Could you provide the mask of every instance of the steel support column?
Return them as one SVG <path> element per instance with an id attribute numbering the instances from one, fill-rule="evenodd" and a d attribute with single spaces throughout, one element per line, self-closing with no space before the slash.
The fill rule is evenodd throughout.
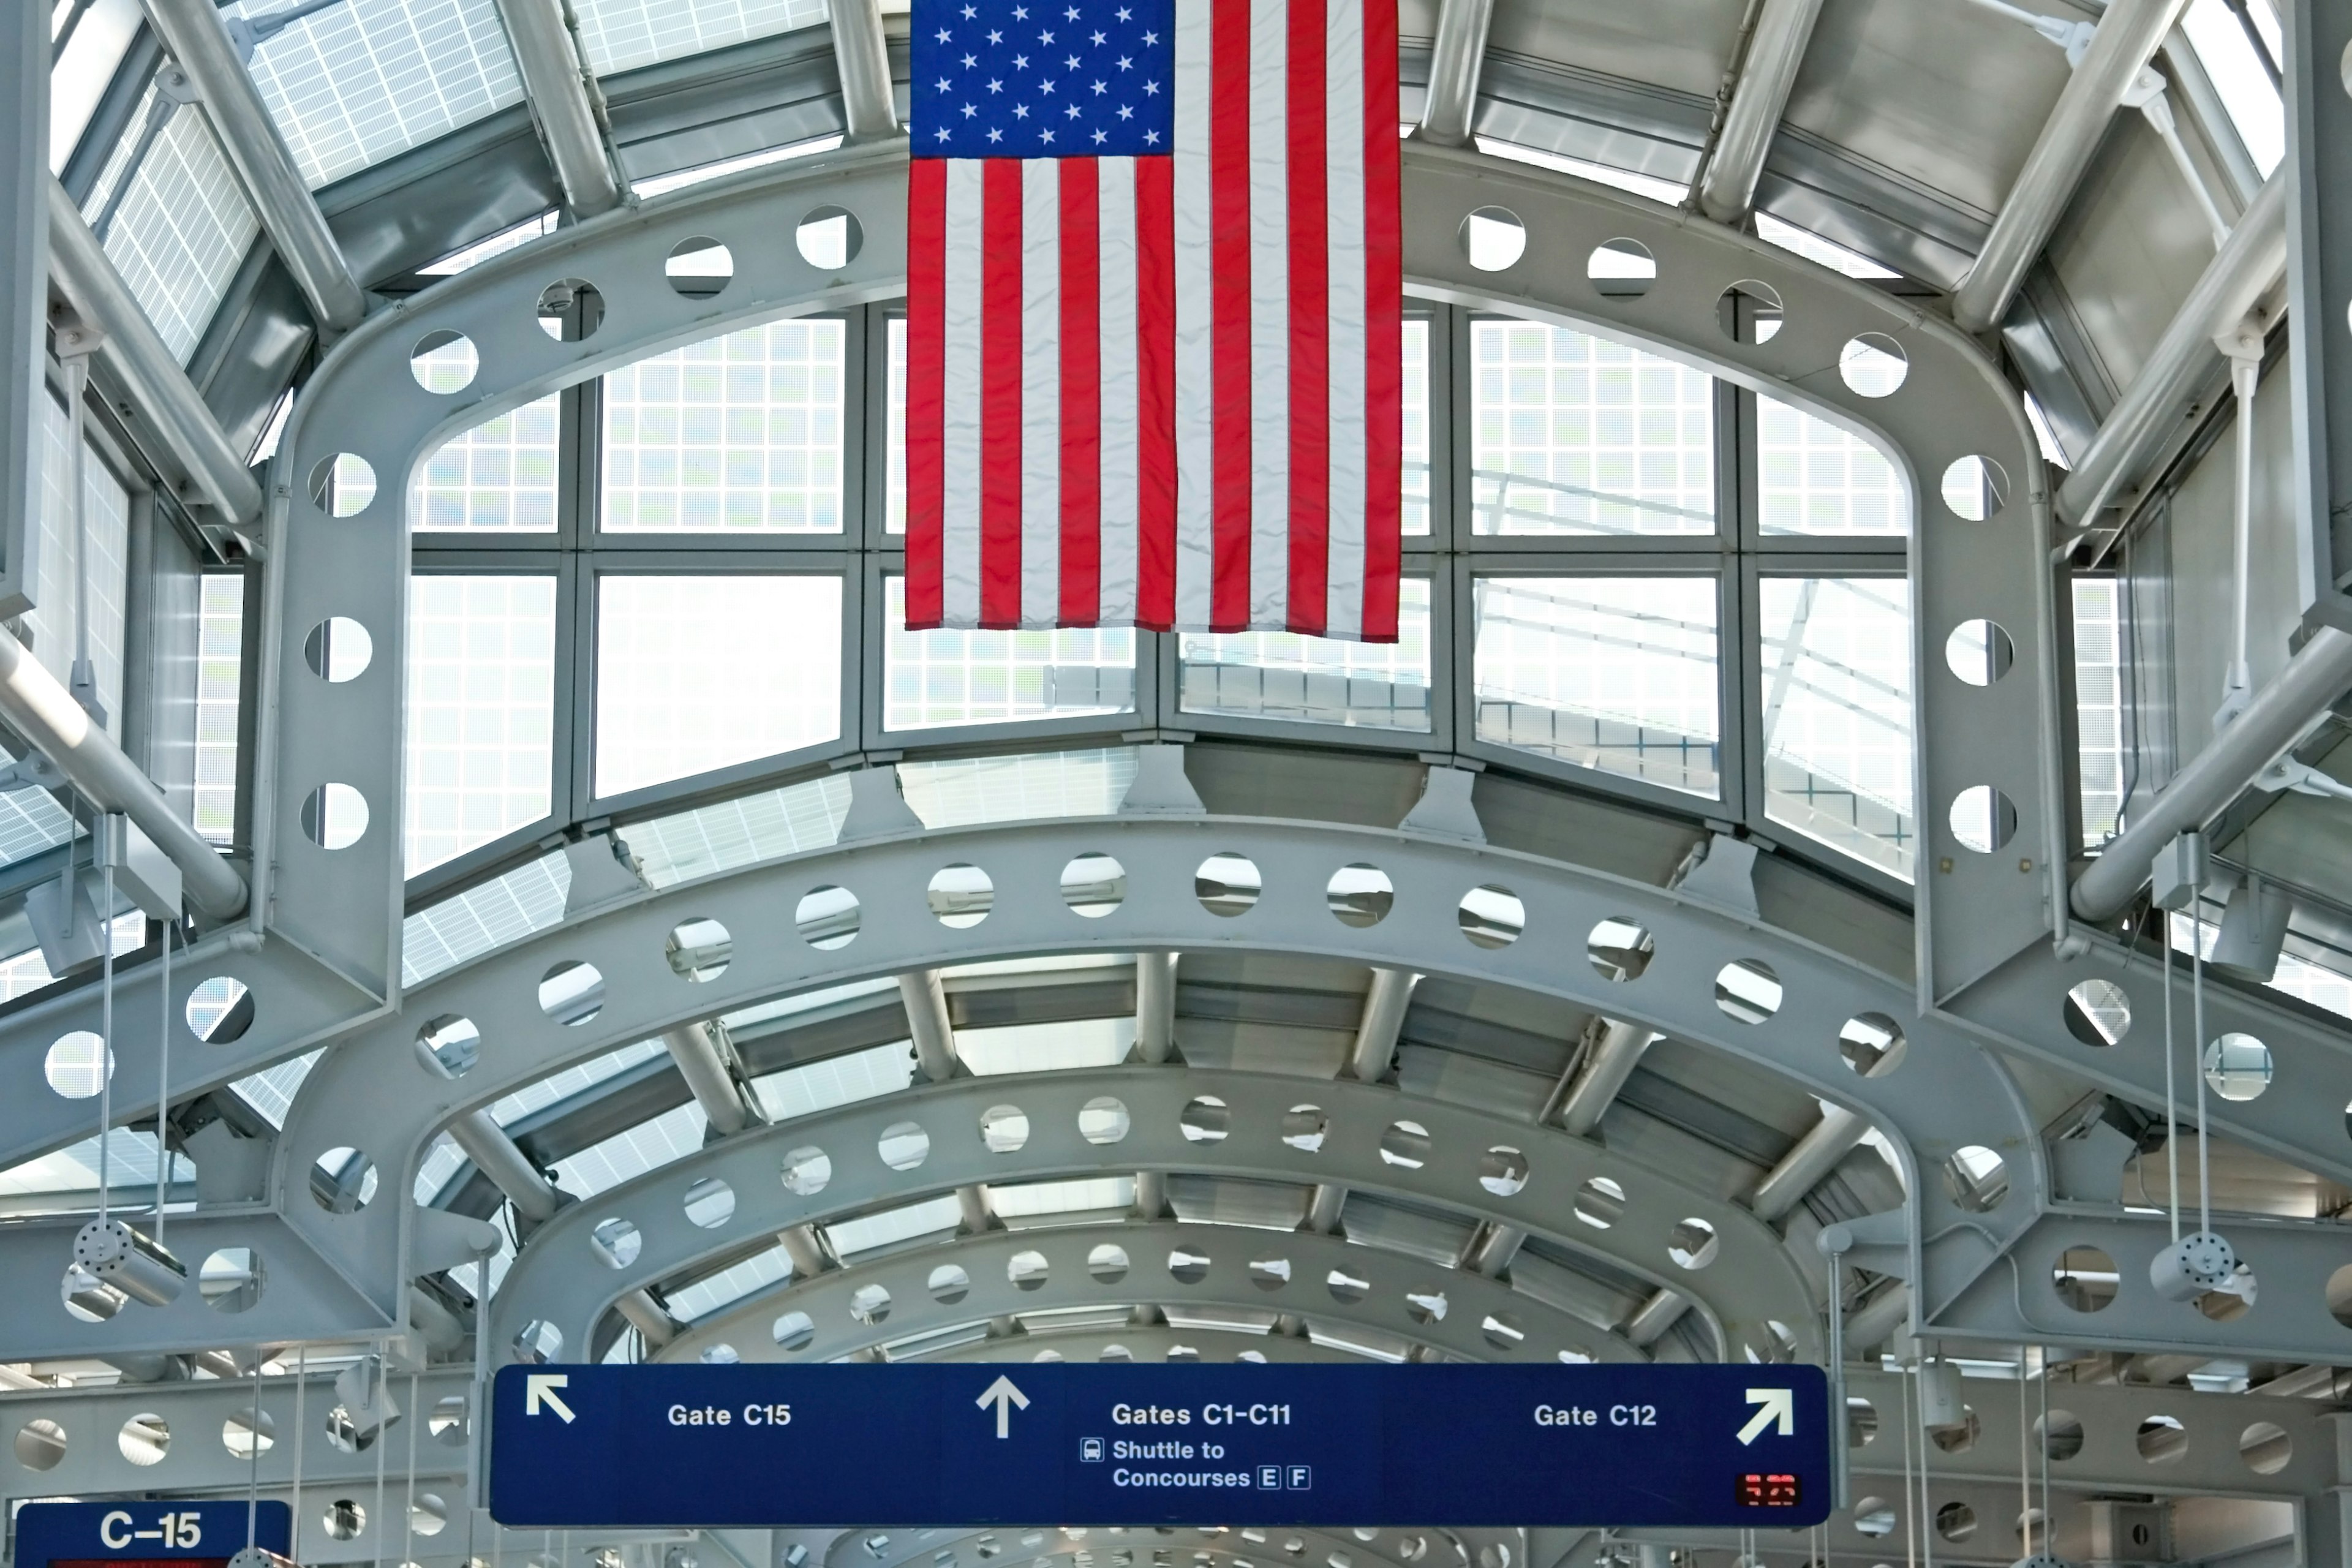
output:
<path id="1" fill-rule="evenodd" d="M 1381 1082 L 1388 1077 L 1412 994 L 1421 976 L 1411 971 L 1374 966 L 1359 1024 L 1349 1055 L 1349 1074 L 1360 1082 Z"/>
<path id="2" fill-rule="evenodd" d="M 35 565 L 26 553 L 40 524 L 45 426 L 51 405 L 46 383 L 47 301 L 46 285 L 51 177 L 48 167 L 50 40 L 47 9 L 27 4 L 19 8 L 5 114 L 6 149 L 0 155 L 0 209 L 9 228 L 5 237 L 6 293 L 0 304 L 0 604 L 17 614 L 28 604 Z"/>
<path id="3" fill-rule="evenodd" d="M 943 1082 L 956 1075 L 959 1066 L 952 1026 L 939 969 L 928 968 L 898 975 L 898 984 L 908 1019 L 919 1071 L 928 1081 Z"/>
<path id="4" fill-rule="evenodd" d="M 739 1132 L 757 1119 L 723 1052 L 712 1020 L 680 1025 L 663 1032 L 662 1040 L 710 1125 L 724 1136 Z"/>
<path id="5" fill-rule="evenodd" d="M 2170 30 L 2186 0 L 2114 0 L 2100 18 L 2095 36 L 2071 77 L 2014 182 L 1975 262 L 1952 294 L 1953 321 L 1965 331 L 1981 332 L 2000 324 L 2027 271 L 2039 257 L 2129 89 Z"/>
<path id="6" fill-rule="evenodd" d="M 1760 1219 L 1776 1220 L 1791 1211 L 1863 1139 L 1870 1129 L 1866 1120 L 1845 1107 L 1829 1105 L 1818 1121 L 1764 1177 L 1749 1198 L 1749 1205 Z"/>
<path id="7" fill-rule="evenodd" d="M 1736 224 L 1748 212 L 1769 148 L 1819 14 L 1822 0 L 1763 0 L 1738 80 L 1696 195 L 1699 210 L 1720 223 Z"/>
<path id="8" fill-rule="evenodd" d="M 145 0 L 148 15 L 166 47 L 197 88 L 208 120 L 281 259 L 301 290 L 319 325 L 331 334 L 355 328 L 366 314 L 366 301 L 327 223 L 211 0 Z"/>
<path id="9" fill-rule="evenodd" d="M 1566 1131 L 1582 1137 L 1591 1133 L 1651 1044 L 1661 1036 L 1642 1025 L 1608 1019 L 1566 1091 L 1559 1111 L 1559 1121 Z"/>
<path id="10" fill-rule="evenodd" d="M 2294 486 L 2295 518 L 2303 547 L 2299 563 L 2303 603 L 2306 609 L 2352 626 L 2344 588 L 2352 573 L 2352 346 L 2344 342 L 2347 313 L 2352 313 L 2352 89 L 2346 75 L 2352 50 L 2352 15 L 2332 0 L 2288 0 L 2284 6 L 2286 155 L 2275 177 L 2289 186 L 2285 224 L 2295 473 Z"/>

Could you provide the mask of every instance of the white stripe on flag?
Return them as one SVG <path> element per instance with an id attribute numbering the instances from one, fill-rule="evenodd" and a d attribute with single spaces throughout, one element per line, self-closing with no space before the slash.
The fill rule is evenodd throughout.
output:
<path id="1" fill-rule="evenodd" d="M 1327 9 L 1327 240 L 1329 330 L 1328 387 L 1329 463 L 1327 636 L 1353 638 L 1361 633 L 1366 569 L 1366 345 L 1363 327 L 1366 306 L 1362 0 L 1333 0 Z"/>
<path id="2" fill-rule="evenodd" d="M 1099 218 L 1100 465 L 1101 486 L 1100 620 L 1105 625 L 1130 624 L 1139 613 L 1139 329 L 1135 160 L 1120 156 L 1098 161 Z"/>
<path id="3" fill-rule="evenodd" d="M 1022 314 L 1018 323 L 995 323 L 1001 330 L 1018 330 L 1022 354 L 1021 549 L 1021 623 L 1025 626 L 1054 626 L 1060 605 L 1060 283 L 1058 268 L 1061 230 L 1059 161 L 1032 158 L 1022 163 Z"/>
<path id="4" fill-rule="evenodd" d="M 980 515 L 982 304 L 983 165 L 980 161 L 958 159 L 947 163 L 944 236 L 942 379 L 944 489 L 942 513 L 943 619 L 948 626 L 976 626 L 980 612 Z"/>
<path id="5" fill-rule="evenodd" d="M 1175 0 L 1173 183 L 1175 408 L 1177 497 L 1175 622 L 1180 628 L 1206 628 L 1212 618 L 1214 483 L 1214 309 L 1211 219 L 1210 110 L 1213 0 Z"/>
<path id="6" fill-rule="evenodd" d="M 1250 234 L 1251 472 L 1250 618 L 1254 626 L 1276 630 L 1287 626 L 1290 466 L 1288 395 L 1290 358 L 1287 172 L 1288 110 L 1287 0 L 1250 0 L 1248 190 Z"/>

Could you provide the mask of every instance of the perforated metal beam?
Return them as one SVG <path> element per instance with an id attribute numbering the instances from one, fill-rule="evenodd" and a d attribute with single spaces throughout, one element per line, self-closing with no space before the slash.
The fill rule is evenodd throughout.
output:
<path id="1" fill-rule="evenodd" d="M 1143 1304 L 1186 1315 L 1297 1313 L 1309 1323 L 1361 1329 L 1381 1339 L 1431 1346 L 1463 1359 L 1645 1361 L 1650 1358 L 1617 1335 L 1500 1282 L 1391 1252 L 1310 1233 L 1255 1232 L 1234 1226 L 1160 1222 L 1045 1227 L 967 1237 L 792 1283 L 698 1322 L 654 1360 L 694 1361 L 713 1346 L 726 1344 L 744 1362 L 818 1363 L 1024 1312 Z M 774 1324 L 795 1311 L 808 1318 L 810 1337 L 787 1348 L 777 1343 Z"/>

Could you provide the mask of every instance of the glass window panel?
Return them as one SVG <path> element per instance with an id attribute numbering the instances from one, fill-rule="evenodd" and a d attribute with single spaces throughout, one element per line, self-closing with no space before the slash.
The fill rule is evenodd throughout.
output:
<path id="1" fill-rule="evenodd" d="M 94 1137 L 0 1172 L 0 1197 L 11 1216 L 95 1207 L 82 1194 L 95 1194 L 99 1186 L 99 1139 Z M 108 1175 L 119 1206 L 129 1193 L 133 1205 L 143 1206 L 152 1202 L 157 1173 L 157 1150 L 153 1133 L 115 1128 L 107 1134 Z M 194 1166 L 184 1153 L 172 1153 L 171 1180 L 175 1187 L 194 1178 Z"/>
<path id="2" fill-rule="evenodd" d="M 1716 531 L 1712 380 L 1672 361 L 1570 329 L 1507 320 L 1473 322 L 1474 526 L 1477 534 L 1707 534 Z"/>
<path id="3" fill-rule="evenodd" d="M 840 735 L 841 580 L 835 576 L 604 576 L 598 586 L 595 794 L 607 796 L 823 742 Z"/>
<path id="4" fill-rule="evenodd" d="M 1288 633 L 1182 634 L 1181 707 L 1187 711 L 1426 732 L 1430 728 L 1430 582 L 1424 578 L 1406 578 L 1401 584 L 1400 640 L 1383 645 L 1306 637 Z"/>
<path id="5" fill-rule="evenodd" d="M 1412 317 L 1403 321 L 1402 453 L 1403 496 L 1402 512 L 1402 532 L 1409 536 L 1427 536 L 1431 529 L 1429 320 Z M 887 532 L 902 535 L 906 527 L 906 426 L 907 322 L 903 317 L 893 317 L 887 326 L 885 433 L 886 437 L 885 503 Z"/>
<path id="6" fill-rule="evenodd" d="M 1408 317 L 1402 323 L 1402 532 L 1407 536 L 1427 536 L 1431 531 L 1430 370 L 1429 366 L 1430 319 Z"/>
<path id="7" fill-rule="evenodd" d="M 2194 0 L 2182 16 L 2180 23 L 2250 157 L 2266 178 L 2284 156 L 2284 109 L 2280 93 L 2227 0 Z M 2275 16 L 2267 0 L 2248 0 L 2248 15 L 2264 33 L 2274 58 L 2281 53 Z"/>
<path id="8" fill-rule="evenodd" d="M 202 578 L 195 721 L 194 826 L 213 843 L 229 843 L 235 828 L 238 722 L 241 700 L 243 576 L 211 573 Z"/>
<path id="9" fill-rule="evenodd" d="M 831 846 L 846 814 L 851 788 L 846 776 L 836 774 L 725 801 L 676 815 L 627 825 L 619 833 L 638 861 L 641 877 L 657 888 L 782 856 Z"/>
<path id="10" fill-rule="evenodd" d="M 578 0 L 579 31 L 592 68 L 601 76 L 824 22 L 828 14 L 824 0 Z"/>
<path id="11" fill-rule="evenodd" d="M 2076 576 L 2072 583 L 2081 809 L 2084 844 L 2095 847 L 2116 834 L 2126 784 L 2126 757 L 2121 585 L 2115 577 Z"/>
<path id="12" fill-rule="evenodd" d="M 904 1090 L 913 1082 L 914 1058 L 908 1044 L 903 1041 L 836 1056 L 766 1074 L 751 1081 L 751 1088 L 770 1121 L 790 1121 L 844 1105 Z"/>
<path id="13" fill-rule="evenodd" d="M 234 1080 L 230 1087 L 261 1115 L 274 1127 L 283 1128 L 293 1097 L 323 1051 L 322 1047 L 241 1079 Z"/>
<path id="14" fill-rule="evenodd" d="M 433 451 L 419 467 L 411 490 L 409 516 L 412 531 L 550 532 L 555 531 L 560 395 L 552 394 L 454 436 Z"/>
<path id="15" fill-rule="evenodd" d="M 602 528 L 613 531 L 838 532 L 841 528 L 841 447 L 845 325 L 839 319 L 801 319 L 751 327 L 637 362 L 605 376 Z"/>
<path id="16" fill-rule="evenodd" d="M 690 1101 L 588 1147 L 555 1164 L 552 1173 L 563 1191 L 583 1197 L 592 1196 L 702 1148 L 707 1121 L 698 1104 Z"/>
<path id="17" fill-rule="evenodd" d="M 1130 1209 L 1135 1202 L 1135 1179 L 1131 1174 L 1028 1183 L 988 1184 L 991 1212 L 1003 1220 L 1015 1220 L 1069 1214 L 1093 1214 Z"/>
<path id="18" fill-rule="evenodd" d="M 22 615 L 23 638 L 37 660 L 62 684 L 68 684 L 79 650 L 76 619 L 77 559 L 80 537 L 72 503 L 72 433 L 68 413 L 54 400 L 42 399 L 40 544 L 36 563 L 35 607 Z M 88 584 L 89 602 L 89 656 L 110 735 L 121 733 L 123 650 L 130 506 L 129 493 L 94 451 L 86 451 L 81 476 L 89 556 Z"/>
<path id="19" fill-rule="evenodd" d="M 488 237 L 416 269 L 420 277 L 452 277 L 555 231 L 560 213 L 552 211 Z"/>
<path id="20" fill-rule="evenodd" d="M 1768 578 L 1759 583 L 1761 691 L 1767 817 L 1908 880 L 1913 877 L 1916 848 L 1912 763 L 1911 641 L 1908 584 L 1899 577 L 1853 579 Z"/>
<path id="21" fill-rule="evenodd" d="M 959 1058 L 977 1076 L 1081 1069 L 1116 1066 L 1124 1061 L 1135 1040 L 1135 1020 L 1131 1017 L 1110 1017 L 982 1028 L 966 1028 L 956 1031 Z"/>
<path id="22" fill-rule="evenodd" d="M 835 150 L 844 142 L 844 135 L 837 132 L 814 137 L 743 155 L 707 163 L 666 174 L 632 179 L 631 189 L 641 201 L 749 170 Z"/>
<path id="23" fill-rule="evenodd" d="M 904 580 L 895 575 L 886 580 L 885 728 L 901 730 L 1130 711 L 1134 703 L 1135 632 L 1128 628 L 908 632 L 905 626 Z"/>
<path id="24" fill-rule="evenodd" d="M 83 214 L 99 230 L 106 253 L 168 347 L 184 363 L 188 359 L 259 231 L 257 218 L 200 110 L 174 104 L 151 89 L 141 112 L 132 118 L 139 130 L 126 135 L 85 202 Z M 126 168 L 154 115 L 169 116 L 134 172 Z M 127 178 L 129 184 L 115 202 L 117 184 Z"/>
<path id="25" fill-rule="evenodd" d="M 1814 534 L 1901 536 L 1910 532 L 1910 504 L 1901 478 L 1890 458 L 1864 439 L 1787 404 L 1759 395 L 1757 400 L 1759 435 L 1758 468 L 1760 531 L 1768 535 Z"/>
<path id="26" fill-rule="evenodd" d="M 1690 194 L 1686 184 L 1598 163 L 1486 136 L 1474 138 L 1479 153 L 1568 174 L 1633 193 L 1668 205 L 1681 205 Z"/>
<path id="27" fill-rule="evenodd" d="M 846 1262 L 862 1254 L 919 1237 L 955 1231 L 961 1221 L 957 1198 L 950 1194 L 832 1224 L 823 1228 L 837 1257 Z"/>
<path id="28" fill-rule="evenodd" d="M 665 1303 L 673 1316 L 691 1324 L 728 1307 L 762 1289 L 788 1279 L 792 1272 L 790 1258 L 780 1244 L 762 1250 L 712 1275 L 668 1292 Z"/>
<path id="29" fill-rule="evenodd" d="M 552 577 L 420 575 L 411 580 L 407 716 L 406 865 L 412 877 L 548 815 L 550 811 L 556 584 Z"/>
<path id="30" fill-rule="evenodd" d="M 1717 602 L 1715 578 L 1633 577 L 1483 578 L 1475 587 L 1475 734 L 1484 741 L 1712 798 L 1718 793 Z"/>
<path id="31" fill-rule="evenodd" d="M 283 14 L 301 7 L 302 0 L 243 0 L 222 13 L 258 34 L 247 66 L 307 183 L 314 189 L 521 100 L 523 89 L 493 0 L 340 0 L 284 22 Z"/>

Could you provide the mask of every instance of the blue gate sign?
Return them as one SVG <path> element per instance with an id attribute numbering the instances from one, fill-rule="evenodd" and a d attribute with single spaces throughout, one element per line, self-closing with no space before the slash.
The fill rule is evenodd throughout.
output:
<path id="1" fill-rule="evenodd" d="M 25 1504 L 15 1515 L 16 1568 L 73 1568 L 99 1564 L 118 1568 L 132 1564 L 170 1563 L 175 1568 L 225 1563 L 248 1544 L 248 1505 L 245 1499 L 204 1500 L 128 1500 L 106 1502 L 37 1502 Z M 288 1503 L 261 1500 L 251 1513 L 252 1544 L 284 1557 L 290 1548 L 291 1517 Z"/>
<path id="2" fill-rule="evenodd" d="M 1832 1489 L 1826 1377 L 1810 1365 L 974 1364 L 507 1366 L 495 1380 L 491 1436 L 491 1514 L 504 1525 L 530 1528 L 1165 1524 L 1803 1527 L 1827 1518 Z"/>

